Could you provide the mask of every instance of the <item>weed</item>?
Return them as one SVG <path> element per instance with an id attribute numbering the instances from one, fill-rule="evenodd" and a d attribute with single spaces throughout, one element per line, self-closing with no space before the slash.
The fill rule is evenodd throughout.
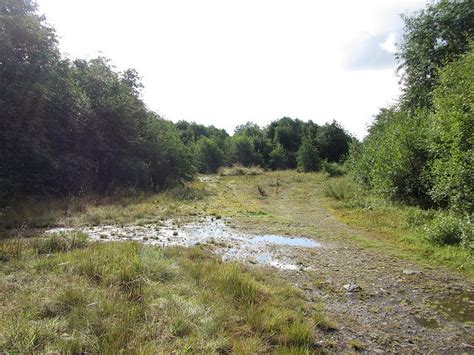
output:
<path id="1" fill-rule="evenodd" d="M 361 351 L 366 349 L 366 344 L 361 341 L 357 339 L 353 339 L 349 341 L 348 345 L 354 349 L 358 351 Z"/>
<path id="2" fill-rule="evenodd" d="M 266 191 L 263 187 L 264 186 L 258 185 L 257 184 L 257 189 L 261 197 L 267 197 L 268 195 Z"/>

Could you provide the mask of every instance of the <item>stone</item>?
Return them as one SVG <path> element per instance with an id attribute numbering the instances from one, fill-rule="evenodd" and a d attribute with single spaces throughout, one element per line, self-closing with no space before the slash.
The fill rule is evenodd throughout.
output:
<path id="1" fill-rule="evenodd" d="M 343 287 L 346 291 L 351 292 L 356 292 L 361 290 L 361 287 L 355 284 L 345 284 L 347 285 L 343 285 Z"/>
<path id="2" fill-rule="evenodd" d="M 404 272 L 403 273 L 407 275 L 417 275 L 422 274 L 422 272 L 418 270 L 412 269 L 406 269 L 402 271 Z"/>

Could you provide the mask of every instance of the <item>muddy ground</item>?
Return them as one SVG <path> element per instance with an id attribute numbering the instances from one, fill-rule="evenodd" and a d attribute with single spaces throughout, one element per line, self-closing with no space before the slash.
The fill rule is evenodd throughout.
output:
<path id="1" fill-rule="evenodd" d="M 352 236 L 364 233 L 336 220 L 314 195 L 294 201 L 292 191 L 286 191 L 267 204 L 267 212 L 284 217 L 292 229 L 264 223 L 249 224 L 237 219 L 201 216 L 185 222 L 169 219 L 161 223 L 141 226 L 101 226 L 80 228 L 93 239 L 102 241 L 133 240 L 158 246 L 203 244 L 225 260 L 234 259 L 276 272 L 303 291 L 308 301 L 324 307 L 324 311 L 328 318 L 334 321 L 334 327 L 325 327 L 318 329 L 320 346 L 331 351 L 349 351 L 354 348 L 373 353 L 397 352 L 402 353 L 474 353 L 474 285 L 463 276 L 443 269 L 417 265 L 378 249 L 372 249 L 359 245 Z M 288 230 L 301 232 L 288 235 Z M 49 232 L 58 232 L 64 229 L 54 229 Z M 309 207 L 311 218 L 307 219 Z"/>

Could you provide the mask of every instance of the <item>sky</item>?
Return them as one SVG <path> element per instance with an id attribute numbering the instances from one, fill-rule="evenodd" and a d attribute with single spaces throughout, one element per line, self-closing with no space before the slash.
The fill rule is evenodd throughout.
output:
<path id="1" fill-rule="evenodd" d="M 371 0 L 323 0 L 127 0 L 37 0 L 39 10 L 56 30 L 61 51 L 72 59 L 79 58 L 91 59 L 99 55 L 108 57 L 118 71 L 133 68 L 139 72 L 144 86 L 142 96 L 149 109 L 172 121 L 185 120 L 223 128 L 231 134 L 237 125 L 250 121 L 264 126 L 277 119 L 286 116 L 323 124 L 334 119 L 340 123 L 351 133 L 360 138 L 366 134 L 368 126 L 379 109 L 393 103 L 399 94 L 399 89 L 394 52 L 403 27 L 399 14 L 416 10 L 425 6 L 425 1 Z"/>

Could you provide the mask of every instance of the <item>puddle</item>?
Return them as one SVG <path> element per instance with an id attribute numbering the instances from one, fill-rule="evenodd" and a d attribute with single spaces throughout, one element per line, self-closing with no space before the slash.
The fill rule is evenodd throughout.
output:
<path id="1" fill-rule="evenodd" d="M 292 238 L 275 235 L 265 235 L 261 236 L 254 237 L 251 241 L 253 243 L 266 243 L 289 246 L 300 247 L 317 248 L 322 246 L 320 244 L 312 240 L 304 238 Z"/>
<path id="2" fill-rule="evenodd" d="M 232 260 L 247 261 L 252 263 L 270 266 L 285 270 L 297 270 L 304 269 L 303 265 L 295 263 L 301 253 L 301 248 L 321 248 L 320 244 L 310 239 L 299 237 L 294 238 L 276 235 L 259 235 L 244 233 L 232 228 L 226 224 L 226 220 L 222 219 L 216 220 L 212 218 L 207 218 L 198 222 L 189 223 L 177 226 L 173 220 L 166 220 L 161 225 L 153 224 L 138 226 L 127 226 L 105 225 L 77 228 L 56 228 L 47 230 L 46 233 L 57 233 L 75 230 L 81 231 L 89 235 L 92 240 L 101 241 L 121 241 L 128 240 L 140 242 L 145 244 L 161 246 L 183 246 L 187 247 L 200 244 L 208 244 L 213 245 L 213 251 L 225 260 Z"/>
<path id="3" fill-rule="evenodd" d="M 463 291 L 454 294 L 448 295 L 442 298 L 436 299 L 432 304 L 432 306 L 443 314 L 448 320 L 457 321 L 465 323 L 470 323 L 474 324 L 474 291 Z"/>

